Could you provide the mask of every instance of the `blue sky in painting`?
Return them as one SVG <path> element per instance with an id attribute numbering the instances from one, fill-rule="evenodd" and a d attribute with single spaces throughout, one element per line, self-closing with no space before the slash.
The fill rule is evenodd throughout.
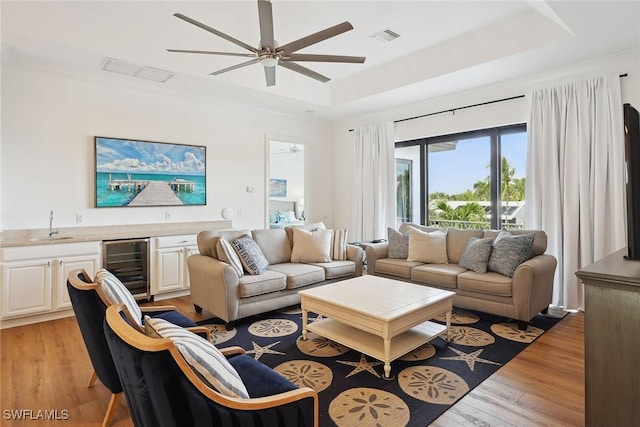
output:
<path id="1" fill-rule="evenodd" d="M 205 175 L 205 147 L 130 140 L 103 138 L 99 136 L 96 140 L 96 167 L 98 172 L 116 172 L 147 173 L 193 175 Z"/>

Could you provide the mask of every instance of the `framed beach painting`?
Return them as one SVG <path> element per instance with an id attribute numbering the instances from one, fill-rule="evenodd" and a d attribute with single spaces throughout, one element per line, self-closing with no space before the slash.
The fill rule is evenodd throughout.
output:
<path id="1" fill-rule="evenodd" d="M 287 197 L 287 179 L 269 179 L 269 193 L 270 197 Z"/>
<path id="2" fill-rule="evenodd" d="M 171 143 L 103 137 L 95 136 L 95 207 L 181 206 L 206 205 L 206 147 Z"/>

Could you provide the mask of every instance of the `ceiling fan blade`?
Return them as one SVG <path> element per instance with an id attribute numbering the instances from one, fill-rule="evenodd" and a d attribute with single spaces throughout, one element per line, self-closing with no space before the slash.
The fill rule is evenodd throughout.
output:
<path id="1" fill-rule="evenodd" d="M 273 15 L 271 2 L 267 0 L 258 0 L 258 5 L 259 21 L 261 41 L 261 48 L 275 51 L 274 46 Z"/>
<path id="2" fill-rule="evenodd" d="M 229 67 L 210 73 L 210 75 L 218 75 L 223 73 L 250 65 L 255 63 L 259 63 L 260 59 L 261 58 L 256 58 L 249 61 L 242 63 Z"/>
<path id="3" fill-rule="evenodd" d="M 329 78 L 307 68 L 293 62 L 283 61 L 279 61 L 278 64 L 279 65 L 290 70 L 297 72 L 306 76 L 325 83 L 331 80 Z"/>
<path id="4" fill-rule="evenodd" d="M 266 81 L 267 86 L 275 86 L 276 68 L 275 66 L 269 67 L 265 66 L 264 69 Z"/>
<path id="5" fill-rule="evenodd" d="M 172 49 L 165 49 L 169 52 L 176 53 L 190 53 L 199 54 L 222 55 L 228 56 L 251 57 L 255 57 L 255 54 L 251 53 L 241 53 L 219 52 L 214 51 L 194 50 Z"/>
<path id="6" fill-rule="evenodd" d="M 283 50 L 286 54 L 290 54 L 304 48 L 320 42 L 343 33 L 354 28 L 350 23 L 346 21 L 342 23 L 318 32 L 281 46 L 278 50 Z"/>
<path id="7" fill-rule="evenodd" d="M 350 56 L 330 55 L 306 54 L 296 54 L 294 53 L 283 59 L 286 60 L 294 61 L 321 62 L 331 62 L 354 63 L 364 63 L 366 59 L 365 57 Z"/>
<path id="8" fill-rule="evenodd" d="M 186 16 L 179 13 L 175 13 L 174 16 L 185 21 L 205 30 L 214 34 L 228 41 L 246 49 L 252 52 L 257 53 L 258 49 L 255 48 L 226 34 L 212 28 L 206 25 Z"/>

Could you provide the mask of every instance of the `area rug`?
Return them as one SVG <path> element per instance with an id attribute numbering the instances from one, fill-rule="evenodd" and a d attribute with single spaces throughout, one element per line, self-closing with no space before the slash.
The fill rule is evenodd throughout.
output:
<path id="1" fill-rule="evenodd" d="M 457 401 L 558 322 L 559 318 L 539 315 L 534 318 L 526 331 L 518 330 L 516 323 L 502 317 L 466 310 L 456 309 L 452 317 L 452 339 L 450 343 L 439 337 L 391 363 L 391 378 L 385 380 L 382 362 L 309 332 L 307 341 L 301 339 L 301 311 L 298 306 L 287 310 L 267 313 L 238 321 L 230 332 L 216 319 L 198 322 L 212 330 L 213 342 L 220 348 L 237 345 L 296 384 L 313 388 L 319 393 L 320 426 L 427 426 Z M 316 314 L 309 313 L 310 322 L 319 318 Z M 444 324 L 444 316 L 433 319 Z"/>

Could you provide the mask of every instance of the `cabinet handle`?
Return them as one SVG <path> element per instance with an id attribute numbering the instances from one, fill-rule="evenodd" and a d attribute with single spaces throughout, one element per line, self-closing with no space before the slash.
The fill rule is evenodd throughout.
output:
<path id="1" fill-rule="evenodd" d="M 47 263 L 47 267 L 50 268 L 51 266 L 51 261 L 48 261 Z"/>
<path id="2" fill-rule="evenodd" d="M 59 266 L 63 266 L 63 261 L 61 260 L 59 260 Z"/>
<path id="3" fill-rule="evenodd" d="M 178 243 L 188 243 L 188 240 L 182 240 Z"/>

